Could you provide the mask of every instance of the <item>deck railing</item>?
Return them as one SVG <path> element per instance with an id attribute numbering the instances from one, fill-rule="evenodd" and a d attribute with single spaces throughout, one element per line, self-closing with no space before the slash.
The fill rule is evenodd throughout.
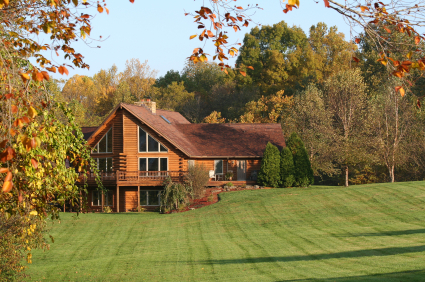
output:
<path id="1" fill-rule="evenodd" d="M 173 182 L 184 182 L 184 177 L 187 173 L 187 171 L 117 171 L 115 172 L 100 172 L 99 175 L 102 181 L 114 181 L 117 183 L 140 182 L 153 181 L 163 182 L 167 177 L 171 177 Z M 95 177 L 94 173 L 89 173 L 85 174 L 80 174 L 80 179 L 83 181 L 95 181 L 96 177 Z"/>

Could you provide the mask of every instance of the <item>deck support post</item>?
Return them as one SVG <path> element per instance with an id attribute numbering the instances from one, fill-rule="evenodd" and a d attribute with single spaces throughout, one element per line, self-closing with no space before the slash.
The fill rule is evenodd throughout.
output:
<path id="1" fill-rule="evenodd" d="M 105 211 L 104 210 L 104 193 L 102 189 L 101 200 L 101 205 L 102 203 L 101 208 L 101 212 Z"/>
<path id="2" fill-rule="evenodd" d="M 119 185 L 117 185 L 117 191 L 116 189 L 117 197 L 116 195 L 117 202 L 117 206 L 116 204 L 117 208 L 117 212 L 118 214 L 120 212 L 119 207 Z"/>
<path id="3" fill-rule="evenodd" d="M 136 186 L 138 187 L 138 195 L 137 193 L 138 197 L 137 203 L 138 211 L 139 213 L 140 211 L 140 186 Z"/>

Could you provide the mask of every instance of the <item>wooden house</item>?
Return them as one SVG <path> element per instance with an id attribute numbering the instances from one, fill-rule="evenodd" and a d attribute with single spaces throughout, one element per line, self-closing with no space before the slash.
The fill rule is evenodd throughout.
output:
<path id="1" fill-rule="evenodd" d="M 82 129 L 88 144 L 92 149 L 92 156 L 97 162 L 103 183 L 108 192 L 103 194 L 96 189 L 96 185 L 93 175 L 87 175 L 81 178 L 88 184 L 89 192 L 88 196 L 89 206 L 94 210 L 102 210 L 104 206 L 110 206 L 114 212 L 124 212 L 137 210 L 139 205 L 146 209 L 156 209 L 159 205 L 159 193 L 162 189 L 164 179 L 169 176 L 176 182 L 182 182 L 189 167 L 197 163 L 202 164 L 209 170 L 210 176 L 209 186 L 221 186 L 230 181 L 225 177 L 227 172 L 232 171 L 233 175 L 232 183 L 236 185 L 245 184 L 252 185 L 256 183 L 257 175 L 260 168 L 261 159 L 267 142 L 271 142 L 281 150 L 285 143 L 280 124 L 192 124 L 178 112 L 156 109 L 156 103 L 148 100 L 132 104 L 120 103 L 99 127 L 86 127 Z"/>

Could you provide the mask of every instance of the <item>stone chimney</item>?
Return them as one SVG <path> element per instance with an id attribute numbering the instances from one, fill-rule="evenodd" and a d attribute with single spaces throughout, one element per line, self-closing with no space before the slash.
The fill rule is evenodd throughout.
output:
<path id="1" fill-rule="evenodd" d="M 156 114 L 156 102 L 151 101 L 151 99 L 141 99 L 141 101 L 139 102 L 135 102 L 135 105 L 140 106 L 142 106 L 146 108 L 152 112 L 154 114 Z"/>

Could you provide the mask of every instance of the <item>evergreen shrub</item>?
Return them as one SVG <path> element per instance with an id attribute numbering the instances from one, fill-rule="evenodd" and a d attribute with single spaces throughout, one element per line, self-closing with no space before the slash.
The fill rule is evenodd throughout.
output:
<path id="1" fill-rule="evenodd" d="M 302 140 L 296 133 L 292 133 L 287 143 L 287 147 L 289 148 L 292 153 L 293 157 L 294 166 L 295 186 L 306 187 L 314 183 L 314 177 L 307 151 Z"/>
<path id="2" fill-rule="evenodd" d="M 282 187 L 291 187 L 294 185 L 295 181 L 294 173 L 295 173 L 294 169 L 294 165 L 293 158 L 291 150 L 287 147 L 284 147 L 280 153 L 280 183 Z"/>
<path id="3" fill-rule="evenodd" d="M 275 146 L 269 142 L 266 147 L 264 152 L 260 170 L 258 174 L 258 178 L 257 180 L 260 185 L 265 186 L 274 187 L 278 187 L 281 179 L 280 174 L 280 156 L 279 149 Z"/>

